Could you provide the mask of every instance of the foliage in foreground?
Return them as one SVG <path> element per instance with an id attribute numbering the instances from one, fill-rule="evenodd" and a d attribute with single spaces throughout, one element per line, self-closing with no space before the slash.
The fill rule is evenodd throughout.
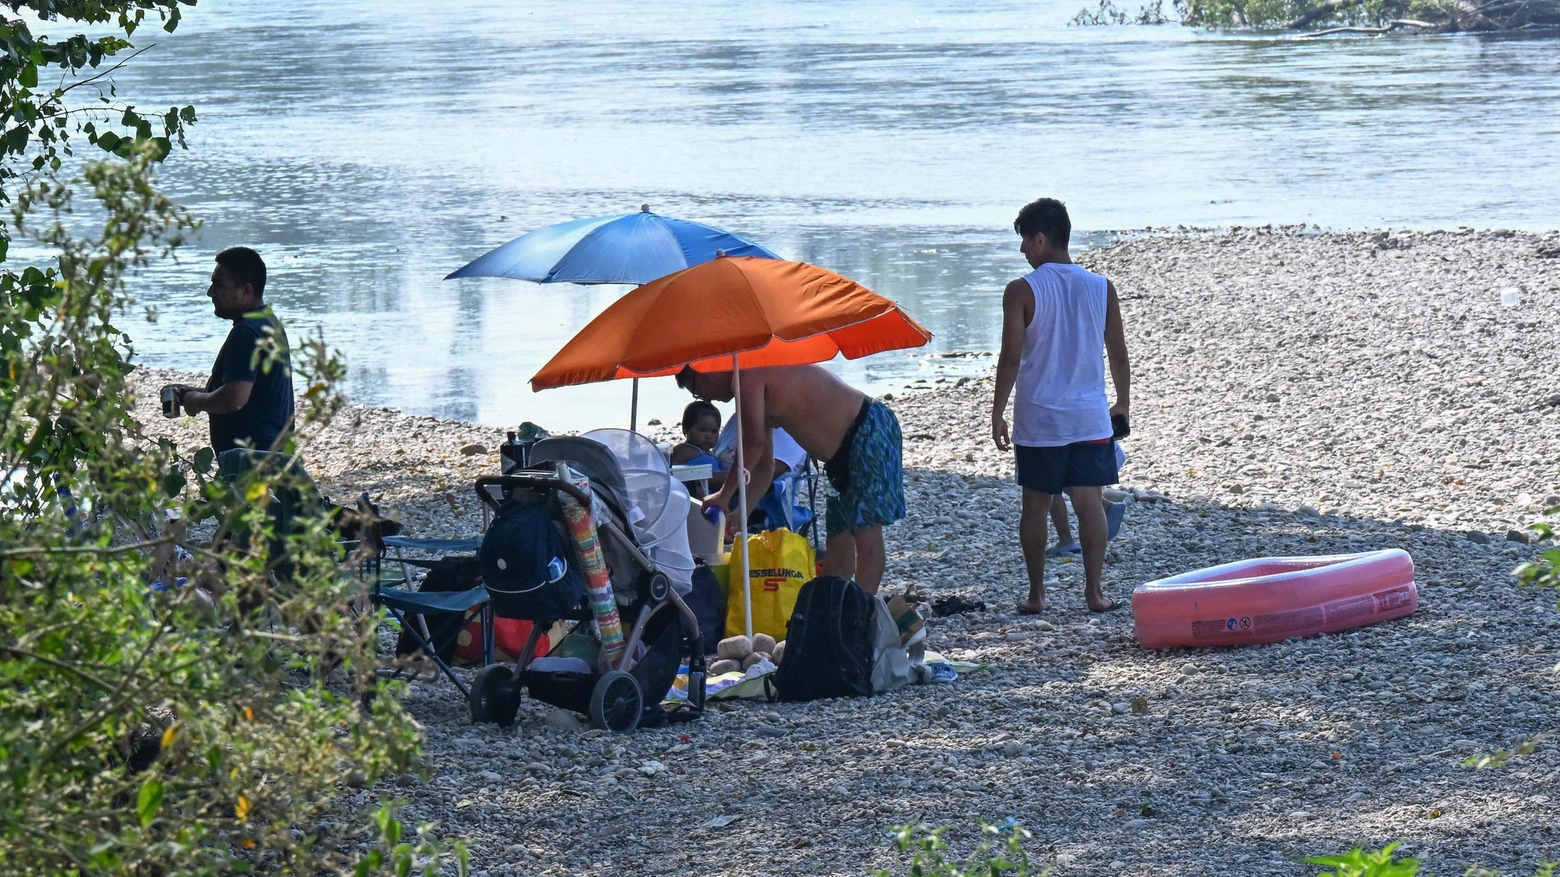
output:
<path id="1" fill-rule="evenodd" d="M 1514 572 L 1518 579 L 1526 584 L 1560 590 L 1560 541 L 1556 540 L 1555 524 L 1545 521 L 1531 525 L 1530 529 L 1535 533 L 1536 541 L 1549 543 L 1550 547 L 1531 560 L 1518 566 Z M 1550 518 L 1560 515 L 1560 507 L 1547 509 L 1545 515 Z"/>
<path id="2" fill-rule="evenodd" d="M 1380 850 L 1372 851 L 1356 848 L 1343 855 L 1306 858 L 1305 863 L 1325 866 L 1331 869 L 1321 873 L 1317 877 L 1418 877 L 1420 862 L 1415 858 L 1396 858 L 1394 852 L 1401 842 L 1394 842 Z M 1465 877 L 1499 877 L 1498 873 L 1474 866 L 1466 872 Z M 1539 867 L 1533 877 L 1553 877 L 1555 866 L 1550 863 Z"/>
<path id="3" fill-rule="evenodd" d="M 893 847 L 901 854 L 912 854 L 907 873 L 911 877 L 1027 877 L 1049 873 L 1048 869 L 1033 871 L 1022 843 L 1032 836 L 1026 829 L 1012 821 L 1000 827 L 984 823 L 980 824 L 981 840 L 971 852 L 962 859 L 954 858 L 944 836 L 950 829 L 923 825 L 906 825 L 895 829 Z M 892 877 L 894 871 L 883 869 L 872 872 L 873 877 Z"/>
<path id="4" fill-rule="evenodd" d="M 1332 869 L 1321 873 L 1317 877 L 1414 877 L 1418 874 L 1419 861 L 1412 858 L 1399 859 L 1394 856 L 1394 851 L 1401 843 L 1395 842 L 1378 851 L 1368 851 L 1357 847 L 1344 855 L 1311 857 L 1303 861 L 1308 864 L 1321 865 Z"/>
<path id="5" fill-rule="evenodd" d="M 189 106 L 151 115 L 117 103 L 105 62 L 132 47 L 128 39 L 147 18 L 177 26 L 178 0 L 35 1 L 23 4 L 52 26 L 80 26 L 95 33 L 51 40 L 35 36 L 24 20 L 0 16 L 0 199 L 11 205 L 10 223 L 0 227 L 0 874 L 13 875 L 307 873 L 397 873 L 440 868 L 441 853 L 426 831 L 408 831 L 387 808 L 338 821 L 342 780 L 361 785 L 415 764 L 419 734 L 391 696 L 365 710 L 351 692 L 373 682 L 373 627 L 352 602 L 356 587 L 337 573 L 341 554 L 321 512 L 308 513 L 294 531 L 272 533 L 267 501 L 296 485 L 285 469 L 258 473 L 232 487 L 211 477 L 213 454 L 145 440 L 132 418 L 129 338 L 114 325 L 128 312 L 127 277 L 183 243 L 194 221 L 156 189 L 152 171 L 196 117 Z M 330 387 L 340 365 L 317 346 L 293 362 L 308 393 L 299 418 L 318 424 L 338 408 Z M 210 531 L 187 560 L 162 567 L 183 530 L 166 522 L 165 509 Z M 14 235 L 28 237 L 44 256 L 18 266 L 7 248 Z M 158 577 L 190 584 L 158 592 L 149 585 Z M 71 158 L 83 139 L 97 162 Z"/>
<path id="6" fill-rule="evenodd" d="M 1032 834 L 1012 820 L 1001 826 L 980 823 L 981 841 L 963 858 L 956 857 L 944 837 L 951 828 L 922 825 L 904 825 L 895 829 L 892 844 L 897 853 L 911 855 L 904 872 L 911 877 L 1026 877 L 1050 874 L 1049 867 L 1033 871 L 1023 844 Z M 1344 854 L 1304 858 L 1302 863 L 1326 867 L 1316 877 L 1419 877 L 1420 861 L 1414 858 L 1399 858 L 1394 853 L 1402 842 L 1394 842 L 1377 851 L 1357 847 Z M 1474 866 L 1463 877 L 1499 877 L 1499 873 Z M 1533 877 L 1555 877 L 1556 864 L 1543 864 L 1535 871 Z M 870 871 L 872 877 L 890 877 L 901 872 L 891 869 Z"/>

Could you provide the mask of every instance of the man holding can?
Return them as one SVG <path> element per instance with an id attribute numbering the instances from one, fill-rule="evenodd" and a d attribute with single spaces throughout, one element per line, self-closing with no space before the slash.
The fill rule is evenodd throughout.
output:
<path id="1" fill-rule="evenodd" d="M 180 408 L 191 415 L 202 413 L 209 415 L 211 447 L 218 453 L 243 445 L 262 451 L 280 447 L 293 421 L 294 403 L 289 347 L 285 329 L 263 299 L 267 268 L 258 253 L 246 247 L 233 247 L 218 253 L 207 294 L 211 298 L 215 315 L 233 324 L 213 366 L 212 373 L 204 389 L 183 385 L 163 387 L 164 415 L 176 417 Z"/>

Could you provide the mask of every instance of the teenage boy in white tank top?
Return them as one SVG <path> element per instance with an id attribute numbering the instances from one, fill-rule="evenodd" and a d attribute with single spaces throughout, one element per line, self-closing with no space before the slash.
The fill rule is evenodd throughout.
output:
<path id="1" fill-rule="evenodd" d="M 1107 534 L 1102 488 L 1118 481 L 1111 417 L 1129 415 L 1130 366 L 1115 287 L 1105 278 L 1073 264 L 1067 252 L 1071 223 L 1063 203 L 1044 197 L 1023 207 L 1013 226 L 1021 238 L 1020 251 L 1035 271 L 1008 284 L 1004 292 L 1002 345 L 997 367 L 991 433 L 999 450 L 1014 449 L 1022 500 L 1019 534 L 1029 580 L 1029 595 L 1016 606 L 1021 614 L 1038 614 L 1044 609 L 1047 518 L 1052 498 L 1065 490 L 1072 496 L 1085 568 L 1085 601 L 1092 612 L 1108 612 L 1119 604 L 1104 595 L 1101 580 Z M 1104 389 L 1104 363 L 1107 355 L 1118 401 L 1110 406 Z M 1014 426 L 1011 436 L 1004 414 L 1011 394 L 1014 398 Z"/>

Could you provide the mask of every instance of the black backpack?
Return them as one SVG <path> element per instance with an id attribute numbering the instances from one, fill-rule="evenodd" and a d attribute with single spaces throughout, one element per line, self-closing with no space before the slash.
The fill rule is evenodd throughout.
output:
<path id="1" fill-rule="evenodd" d="M 802 701 L 839 696 L 864 696 L 872 694 L 873 644 L 873 600 L 854 581 L 832 576 L 821 576 L 802 586 L 787 628 L 786 645 L 782 661 L 774 676 L 774 686 L 781 701 Z"/>
<path id="2" fill-rule="evenodd" d="M 725 627 L 727 612 L 727 591 L 720 586 L 713 570 L 701 560 L 696 558 L 691 583 L 691 591 L 682 598 L 698 621 L 700 636 L 706 650 L 713 653 L 716 644 L 725 637 Z"/>
<path id="3" fill-rule="evenodd" d="M 573 545 L 564 537 L 561 526 L 548 511 L 547 503 L 511 501 L 500 508 L 484 536 L 479 552 L 483 582 L 489 593 L 494 612 L 498 617 L 551 622 L 567 617 L 578 609 L 585 594 L 585 579 L 576 561 Z"/>

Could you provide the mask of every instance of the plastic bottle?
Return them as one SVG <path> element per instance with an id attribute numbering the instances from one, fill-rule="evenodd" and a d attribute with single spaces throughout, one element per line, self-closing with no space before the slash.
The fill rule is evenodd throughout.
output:
<path id="1" fill-rule="evenodd" d="M 690 497 L 690 510 L 687 523 L 687 531 L 691 553 L 712 565 L 717 565 L 723 562 L 723 548 L 725 524 L 723 512 L 719 508 L 702 509 L 700 499 Z"/>
<path id="2" fill-rule="evenodd" d="M 521 466 L 528 466 L 531 449 L 537 442 L 549 437 L 549 432 L 532 422 L 528 421 L 521 424 L 518 433 L 518 439 L 521 446 Z"/>
<path id="3" fill-rule="evenodd" d="M 501 447 L 501 473 L 506 475 L 525 466 L 525 446 L 518 440 L 516 431 L 508 431 L 507 440 Z"/>

